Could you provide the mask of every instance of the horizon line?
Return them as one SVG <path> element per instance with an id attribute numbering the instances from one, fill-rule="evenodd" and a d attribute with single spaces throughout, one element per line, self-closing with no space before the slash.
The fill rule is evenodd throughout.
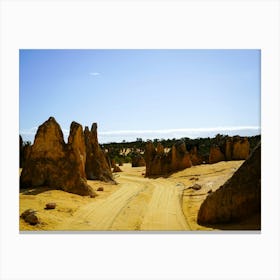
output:
<path id="1" fill-rule="evenodd" d="M 185 138 L 183 137 L 192 138 L 203 138 L 213 136 L 214 133 L 221 134 L 233 134 L 233 132 L 243 132 L 242 135 L 246 131 L 256 131 L 255 135 L 261 134 L 261 126 L 220 126 L 222 127 L 196 128 L 181 128 L 175 129 L 135 130 L 118 130 L 102 131 L 98 132 L 99 143 L 105 143 L 126 140 L 133 141 L 132 138 L 143 138 L 147 140 L 151 137 L 156 138 L 161 137 L 162 139 Z M 19 134 L 24 138 L 29 138 L 28 141 L 32 138 L 33 143 L 36 132 L 37 134 L 38 127 L 33 127 L 29 129 L 21 129 Z M 64 139 L 66 139 L 69 135 L 70 130 L 62 128 Z M 248 133 L 247 137 L 248 135 L 252 136 L 252 133 Z M 120 139 L 125 138 L 127 139 Z"/>

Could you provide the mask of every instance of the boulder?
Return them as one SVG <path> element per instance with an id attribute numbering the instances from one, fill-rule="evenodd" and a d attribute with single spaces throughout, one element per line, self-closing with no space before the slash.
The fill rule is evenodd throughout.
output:
<path id="1" fill-rule="evenodd" d="M 22 213 L 20 217 L 26 222 L 32 225 L 35 225 L 39 223 L 39 220 L 37 216 L 36 215 L 36 211 L 33 209 L 28 209 L 26 210 Z"/>
<path id="2" fill-rule="evenodd" d="M 32 214 L 36 214 L 37 211 L 33 209 L 30 208 L 26 210 L 21 214 L 20 218 L 25 219 L 28 215 Z"/>
<path id="3" fill-rule="evenodd" d="M 29 187 L 49 186 L 80 195 L 94 195 L 94 191 L 92 189 L 87 183 L 81 164 L 82 160 L 77 150 L 76 135 L 81 130 L 72 128 L 77 126 L 76 125 L 72 126 L 69 138 L 73 140 L 71 144 L 65 144 L 62 131 L 59 125 L 53 117 L 50 117 L 47 121 L 40 125 L 35 136 L 34 144 L 31 146 L 29 155 L 26 159 L 25 164 L 20 177 L 20 188 Z"/>
<path id="4" fill-rule="evenodd" d="M 191 189 L 196 190 L 200 190 L 201 189 L 201 185 L 197 184 L 195 184 L 190 187 L 188 188 Z"/>
<path id="5" fill-rule="evenodd" d="M 238 222 L 246 219 L 255 214 L 260 214 L 261 208 L 261 144 L 259 143 L 250 156 L 233 175 L 224 185 L 214 192 L 209 194 L 200 207 L 197 220 L 199 224 L 212 224 L 223 223 Z"/>
<path id="6" fill-rule="evenodd" d="M 88 128 L 89 127 L 85 127 L 84 134 L 85 138 L 86 150 L 86 159 L 85 170 L 87 179 L 94 180 L 110 181 L 114 182 L 112 174 L 111 169 L 107 161 L 104 153 L 100 147 L 98 143 L 97 132 L 97 124 L 93 123 L 90 132 Z"/>
<path id="7" fill-rule="evenodd" d="M 26 222 L 30 224 L 31 225 L 35 225 L 39 223 L 39 220 L 35 213 L 34 213 L 27 215 L 24 220 Z"/>
<path id="8" fill-rule="evenodd" d="M 46 210 L 53 209 L 57 208 L 56 207 L 56 203 L 52 203 L 54 202 L 50 203 L 47 203 L 45 207 Z"/>

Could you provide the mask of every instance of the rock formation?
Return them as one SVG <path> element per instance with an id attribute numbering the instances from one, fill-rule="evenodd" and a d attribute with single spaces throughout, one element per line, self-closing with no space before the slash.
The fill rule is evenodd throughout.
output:
<path id="1" fill-rule="evenodd" d="M 215 163 L 217 162 L 227 160 L 225 161 L 236 160 L 245 160 L 248 158 L 250 151 L 250 145 L 248 139 L 245 137 L 233 136 L 235 137 L 227 137 L 218 145 L 213 145 L 210 149 L 209 159 L 209 163 Z"/>
<path id="2" fill-rule="evenodd" d="M 232 139 L 233 138 L 229 137 L 225 140 L 224 147 L 225 160 L 229 161 L 232 160 Z"/>
<path id="3" fill-rule="evenodd" d="M 71 129 L 69 138 L 71 143 L 69 144 L 65 144 L 62 131 L 59 125 L 53 117 L 51 117 L 39 127 L 35 137 L 34 143 L 31 147 L 29 156 L 26 159 L 25 165 L 22 171 L 20 179 L 20 188 L 28 187 L 51 186 L 69 192 L 81 195 L 86 195 L 95 196 L 94 192 L 88 184 L 84 175 L 84 170 L 82 166 L 82 160 L 81 155 L 83 150 L 80 130 L 81 132 L 81 126 L 75 123 L 71 125 Z"/>
<path id="4" fill-rule="evenodd" d="M 241 160 L 249 158 L 250 146 L 248 139 L 246 138 L 235 137 L 233 138 L 232 151 L 232 160 Z"/>
<path id="5" fill-rule="evenodd" d="M 122 171 L 119 166 L 115 165 L 113 169 L 113 173 L 122 172 Z"/>
<path id="6" fill-rule="evenodd" d="M 218 146 L 212 146 L 210 149 L 209 159 L 209 163 L 211 164 L 216 163 L 222 161 L 226 160 L 225 159 L 225 155 L 222 152 Z"/>
<path id="7" fill-rule="evenodd" d="M 145 155 L 144 153 L 146 165 L 146 177 L 156 175 L 164 175 L 173 172 L 181 170 L 192 166 L 191 159 L 190 161 L 190 156 L 186 149 L 185 143 L 181 141 L 174 145 L 173 145 L 171 150 L 167 153 L 164 152 L 164 148 L 159 142 L 156 150 L 152 142 L 147 142 L 145 149 Z"/>
<path id="8" fill-rule="evenodd" d="M 86 178 L 85 168 L 86 158 L 86 151 L 85 140 L 82 126 L 79 124 L 73 121 L 71 124 L 70 129 L 70 133 L 68 139 L 68 145 L 71 145 L 73 149 L 77 159 L 79 159 L 79 165 L 80 175 L 84 178 Z"/>
<path id="9" fill-rule="evenodd" d="M 171 153 L 171 169 L 172 171 L 176 171 L 184 169 L 192 166 L 191 159 L 190 161 L 190 156 L 186 149 L 185 143 L 182 141 L 180 141 L 178 142 L 172 146 Z"/>
<path id="10" fill-rule="evenodd" d="M 250 217 L 251 215 L 260 214 L 261 208 L 261 144 L 259 143 L 250 156 L 233 175 L 227 182 L 216 191 L 208 195 L 208 196 L 200 207 L 197 220 L 199 224 L 212 224 L 234 222 L 238 222 Z"/>
<path id="11" fill-rule="evenodd" d="M 134 155 L 132 157 L 132 167 L 139 167 L 144 166 L 146 165 L 145 160 L 142 155 L 138 154 Z"/>
<path id="12" fill-rule="evenodd" d="M 87 179 L 95 180 L 110 181 L 114 181 L 112 175 L 111 169 L 107 161 L 104 153 L 101 149 L 98 143 L 97 132 L 97 124 L 93 123 L 91 128 L 91 132 L 86 125 L 84 132 L 86 148 L 86 159 L 85 170 Z"/>
<path id="13" fill-rule="evenodd" d="M 39 223 L 39 220 L 37 216 L 36 215 L 36 211 L 32 209 L 28 209 L 22 213 L 20 217 L 26 222 L 30 224 L 31 225 L 35 225 Z"/>
<path id="14" fill-rule="evenodd" d="M 190 160 L 191 160 L 193 166 L 202 164 L 203 162 L 204 161 L 202 156 L 198 154 L 197 147 L 198 146 L 193 146 L 191 150 L 189 152 L 190 156 Z"/>

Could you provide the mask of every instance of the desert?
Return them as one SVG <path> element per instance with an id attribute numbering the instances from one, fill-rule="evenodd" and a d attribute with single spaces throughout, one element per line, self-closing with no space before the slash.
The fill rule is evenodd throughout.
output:
<path id="1" fill-rule="evenodd" d="M 260 143 L 255 147 L 249 156 L 249 142 L 247 138 L 216 137 L 221 144 L 210 148 L 208 162 L 203 161 L 196 148 L 187 149 L 184 141 L 178 141 L 168 150 L 159 142 L 155 148 L 153 142 L 141 143 L 146 146 L 142 157 L 141 150 L 134 149 L 134 155 L 138 151 L 139 167 L 134 161 L 129 163 L 115 162 L 108 152 L 103 151 L 98 143 L 97 124 L 93 124 L 91 130 L 86 127 L 84 133 L 81 124 L 72 121 L 68 143 L 64 143 L 62 130 L 54 117 L 51 117 L 38 128 L 34 143 L 22 157 L 24 163 L 20 171 L 20 190 L 19 201 L 20 231 L 153 231 L 168 232 L 172 231 L 255 230 L 260 230 Z M 222 208 L 229 217 L 222 219 L 207 220 L 207 216 L 219 217 Z M 215 195 L 223 189 L 230 193 L 215 200 Z M 226 184 L 231 185 L 231 191 L 227 190 Z M 238 153 L 237 160 L 231 157 Z M 214 151 L 219 150 L 218 157 Z M 238 178 L 231 184 L 237 174 Z M 227 154 L 227 159 L 222 151 Z M 253 205 L 252 209 L 247 205 Z"/>
<path id="2" fill-rule="evenodd" d="M 214 191 L 230 177 L 244 161 L 232 161 L 230 162 L 221 162 L 211 165 L 205 165 L 197 166 L 175 173 L 168 178 L 162 178 L 152 179 L 143 177 L 146 168 L 140 167 L 132 168 L 130 164 L 125 164 L 122 168 L 123 172 L 115 174 L 114 178 L 118 184 L 114 185 L 100 181 L 86 181 L 95 191 L 102 185 L 105 191 L 97 191 L 98 196 L 94 198 L 72 194 L 59 190 L 50 190 L 47 186 L 36 189 L 31 188 L 20 193 L 20 213 L 29 208 L 36 209 L 38 216 L 42 223 L 32 226 L 20 219 L 20 230 L 76 230 L 101 230 L 121 230 L 125 231 L 132 230 L 178 231 L 183 230 L 213 230 L 213 228 L 197 225 L 196 217 L 200 206 L 210 190 Z M 53 210 L 45 210 L 45 204 L 54 200 L 58 206 Z M 239 229 L 257 229 L 248 224 L 242 224 Z M 194 190 L 190 187 L 196 184 L 201 185 L 201 190 Z M 232 229 L 236 229 L 239 225 L 231 225 Z"/>
<path id="3" fill-rule="evenodd" d="M 260 51 L 256 49 L 82 49 L 40 50 L 24 49 L 20 51 L 19 129 L 18 133 L 19 139 L 19 231 L 62 231 L 67 232 L 84 231 L 174 232 L 237 230 L 261 230 L 261 184 Z"/>

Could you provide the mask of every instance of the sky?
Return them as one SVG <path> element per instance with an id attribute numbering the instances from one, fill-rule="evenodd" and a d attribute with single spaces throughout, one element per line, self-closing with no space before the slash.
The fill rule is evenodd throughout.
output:
<path id="1" fill-rule="evenodd" d="M 117 50 L 107 50 L 20 50 L 19 55 L 20 61 L 19 66 L 20 84 L 19 88 L 20 114 L 20 133 L 25 141 L 33 141 L 38 126 L 52 116 L 57 120 L 63 131 L 66 141 L 68 136 L 71 122 L 75 121 L 84 126 L 89 126 L 96 121 L 98 125 L 98 135 L 100 143 L 132 141 L 138 138 L 147 139 L 212 137 L 219 133 L 223 134 L 247 136 L 260 134 L 261 118 L 260 103 L 261 99 L 260 86 L 260 64 L 261 54 L 260 50 Z"/>

